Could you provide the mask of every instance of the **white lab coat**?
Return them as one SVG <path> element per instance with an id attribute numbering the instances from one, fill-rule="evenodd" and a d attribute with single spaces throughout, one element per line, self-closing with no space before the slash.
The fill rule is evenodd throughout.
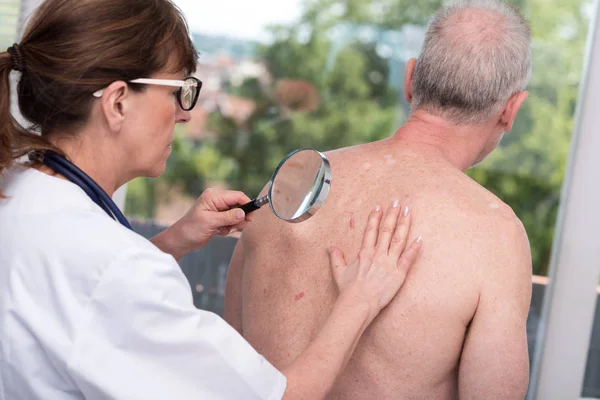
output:
<path id="1" fill-rule="evenodd" d="M 281 399 L 286 386 L 285 377 L 260 355 L 232 328 L 215 314 L 195 309 L 193 305 L 190 286 L 175 260 L 155 247 L 152 243 L 109 218 L 81 189 L 70 182 L 46 175 L 36 170 L 16 167 L 3 177 L 0 186 L 9 199 L 0 199 L 0 400 L 87 400 L 245 399 Z"/>

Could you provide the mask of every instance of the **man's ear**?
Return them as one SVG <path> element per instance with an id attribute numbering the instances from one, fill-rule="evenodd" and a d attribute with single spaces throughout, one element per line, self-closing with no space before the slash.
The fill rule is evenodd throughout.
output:
<path id="1" fill-rule="evenodd" d="M 405 76 L 405 85 L 404 90 L 406 100 L 410 105 L 412 101 L 412 90 L 413 76 L 416 65 L 417 60 L 415 58 L 411 58 L 408 62 L 406 69 Z"/>
<path id="2" fill-rule="evenodd" d="M 126 108 L 125 106 L 126 100 L 129 94 L 129 89 L 127 84 L 123 81 L 115 81 L 108 86 L 104 91 L 101 100 L 101 108 L 109 128 L 113 132 L 118 132 L 120 131 L 125 118 L 125 112 Z"/>
<path id="3" fill-rule="evenodd" d="M 519 110 L 525 100 L 528 96 L 528 91 L 520 91 L 509 98 L 507 102 L 504 110 L 500 118 L 500 122 L 503 126 L 504 132 L 508 132 L 512 130 L 513 125 Z"/>

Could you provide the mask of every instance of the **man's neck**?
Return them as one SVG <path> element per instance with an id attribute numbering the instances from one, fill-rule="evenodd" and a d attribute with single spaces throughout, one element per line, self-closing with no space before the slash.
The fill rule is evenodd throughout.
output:
<path id="1" fill-rule="evenodd" d="M 418 109 L 416 112 L 412 113 L 404 125 L 392 136 L 390 140 L 397 140 L 412 147 L 425 156 L 437 159 L 442 159 L 464 172 L 475 164 L 485 144 L 489 127 L 470 125 L 454 125 L 440 117 L 432 115 Z"/>

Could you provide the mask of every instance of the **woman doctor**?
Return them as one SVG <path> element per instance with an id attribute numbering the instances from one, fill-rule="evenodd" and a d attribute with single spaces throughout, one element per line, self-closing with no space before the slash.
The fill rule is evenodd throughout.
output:
<path id="1" fill-rule="evenodd" d="M 214 234 L 244 227 L 248 220 L 240 209 L 229 209 L 250 199 L 240 192 L 207 190 L 182 219 L 149 242 L 129 229 L 127 222 L 106 200 L 117 188 L 136 177 L 161 175 L 170 152 L 175 124 L 188 122 L 202 83 L 188 76 L 195 70 L 197 57 L 182 15 L 169 0 L 47 0 L 34 14 L 21 41 L 0 54 L 0 362 L 0 400 L 124 399 L 323 399 L 347 361 L 363 331 L 399 289 L 421 246 L 416 242 L 404 249 L 410 217 L 399 217 L 398 207 L 376 208 L 369 217 L 360 257 L 347 267 L 339 250 L 331 252 L 332 269 L 340 295 L 325 326 L 303 354 L 289 368 L 279 372 L 217 315 L 194 308 L 190 288 L 175 259 L 204 245 Z M 9 75 L 12 70 L 19 71 L 18 102 L 21 114 L 35 126 L 42 136 L 24 130 L 10 115 Z M 22 162 L 26 154 L 32 162 Z"/>

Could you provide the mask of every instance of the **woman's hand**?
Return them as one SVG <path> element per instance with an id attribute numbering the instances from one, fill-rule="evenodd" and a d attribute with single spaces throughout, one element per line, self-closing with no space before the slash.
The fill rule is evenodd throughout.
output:
<path id="1" fill-rule="evenodd" d="M 179 259 L 189 252 L 201 248 L 215 235 L 228 235 L 233 229 L 242 230 L 251 219 L 249 215 L 245 215 L 244 211 L 238 208 L 232 208 L 248 202 L 252 200 L 242 192 L 209 188 L 205 190 L 189 211 L 178 221 L 160 234 L 152 238 L 152 242 L 162 250 Z"/>
<path id="2" fill-rule="evenodd" d="M 248 202 L 252 200 L 242 192 L 216 189 L 209 188 L 204 191 L 195 204 L 178 222 L 185 226 L 186 238 L 195 248 L 199 248 L 203 246 L 215 235 L 228 235 L 233 229 L 242 230 L 250 219 L 240 208 L 232 208 Z"/>
<path id="3" fill-rule="evenodd" d="M 421 245 L 421 237 L 417 238 L 409 247 L 405 249 L 410 223 L 410 213 L 408 207 L 400 208 L 397 200 L 388 209 L 384 218 L 382 210 L 378 207 L 370 213 L 358 257 L 348 266 L 345 261 L 343 253 L 333 246 L 330 250 L 330 261 L 333 271 L 334 280 L 340 292 L 340 296 L 348 296 L 359 305 L 365 305 L 369 313 L 369 322 L 389 303 L 404 283 L 409 268 L 415 261 Z"/>

